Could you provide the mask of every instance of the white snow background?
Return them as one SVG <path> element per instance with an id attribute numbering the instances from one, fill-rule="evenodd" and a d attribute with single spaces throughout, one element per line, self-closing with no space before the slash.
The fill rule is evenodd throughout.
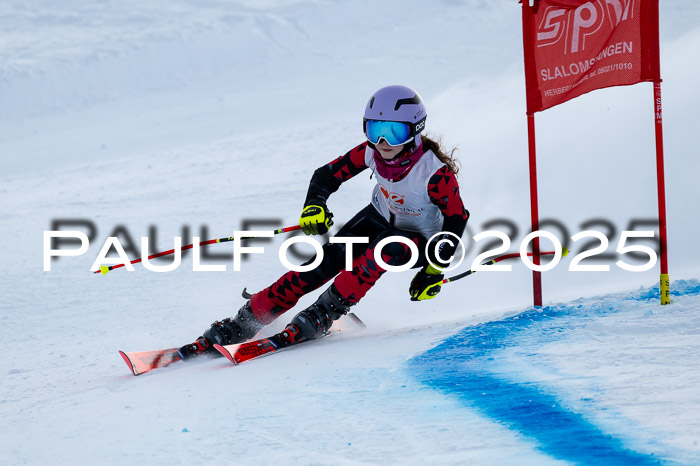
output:
<path id="1" fill-rule="evenodd" d="M 0 464 L 247 464 L 264 461 L 280 464 L 411 464 L 700 463 L 700 406 L 698 256 L 695 239 L 699 230 L 700 133 L 697 122 L 700 33 L 700 4 L 694 0 L 661 0 L 661 40 L 670 270 L 674 295 L 670 306 L 660 306 L 652 288 L 658 281 L 658 266 L 647 272 L 569 272 L 570 256 L 543 277 L 545 310 L 531 310 L 531 272 L 515 260 L 511 272 L 480 273 L 445 287 L 437 299 L 416 304 L 407 299 L 411 272 L 387 274 L 353 311 L 369 326 L 363 333 L 340 336 L 236 367 L 220 359 L 181 363 L 134 378 L 116 352 L 176 347 L 195 339 L 211 322 L 234 314 L 242 303 L 241 289 L 261 290 L 285 271 L 277 259 L 278 237 L 235 272 L 227 259 L 227 272 L 192 272 L 192 254 L 172 273 L 116 270 L 104 276 L 88 271 L 109 234 L 122 225 L 136 242 L 155 225 L 158 250 L 168 249 L 187 225 L 186 243 L 206 225 L 210 239 L 229 235 L 249 219 L 279 219 L 280 226 L 296 224 L 313 170 L 362 142 L 361 119 L 366 101 L 377 88 L 398 82 L 418 89 L 428 106 L 428 132 L 459 148 L 461 194 L 471 214 L 467 240 L 497 218 L 515 221 L 511 250 L 516 251 L 529 226 L 526 119 L 519 4 L 514 1 L 420 1 L 254 0 L 60 1 L 5 0 L 0 6 L 0 329 L 4 349 L 0 369 Z M 645 83 L 594 92 L 537 115 L 540 215 L 563 223 L 570 236 L 589 227 L 609 233 L 611 253 L 631 220 L 657 218 L 652 86 Z M 596 456 L 596 435 L 576 454 L 557 449 L 553 439 L 512 414 L 510 391 L 498 399 L 496 388 L 473 386 L 487 376 L 501 387 L 524 387 L 570 414 L 614 442 L 612 457 Z M 86 255 L 53 260 L 51 272 L 43 272 L 43 234 L 55 219 L 87 219 L 98 227 Z M 373 182 L 365 172 L 343 186 L 328 202 L 340 224 L 368 203 Z M 266 330 L 272 333 L 317 297 L 315 292 Z M 476 333 L 494 347 L 462 359 Z M 511 324 L 521 317 L 534 323 L 521 333 Z M 229 243 L 210 246 L 210 253 L 232 252 Z M 473 246 L 460 272 L 473 261 L 480 245 Z"/>

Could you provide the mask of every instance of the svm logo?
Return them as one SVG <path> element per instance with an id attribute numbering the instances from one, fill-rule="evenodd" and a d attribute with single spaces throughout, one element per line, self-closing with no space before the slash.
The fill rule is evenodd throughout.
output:
<path id="1" fill-rule="evenodd" d="M 403 205 L 405 201 L 405 197 L 397 193 L 392 192 L 390 193 L 384 186 L 380 184 L 379 188 L 385 198 L 389 200 L 390 204 L 397 205 Z"/>
<path id="2" fill-rule="evenodd" d="M 612 30 L 622 22 L 632 18 L 634 10 L 634 2 L 640 0 L 591 0 L 577 6 L 567 7 L 548 6 L 545 11 L 540 22 L 537 27 L 537 34 L 536 43 L 537 47 L 559 46 L 563 48 L 563 54 L 574 53 L 586 50 L 586 40 L 597 34 L 605 34 Z"/>

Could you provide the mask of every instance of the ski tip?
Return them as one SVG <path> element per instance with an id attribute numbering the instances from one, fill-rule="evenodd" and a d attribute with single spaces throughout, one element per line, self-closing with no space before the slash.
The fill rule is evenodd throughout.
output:
<path id="1" fill-rule="evenodd" d="M 101 271 L 102 275 L 106 275 L 110 270 L 108 266 L 102 265 L 100 268 L 100 273 Z"/>
<path id="2" fill-rule="evenodd" d="M 127 354 L 120 350 L 119 353 L 131 371 L 134 376 L 137 376 L 138 374 L 133 365 Z"/>
<path id="3" fill-rule="evenodd" d="M 220 345 L 216 344 L 214 344 L 214 348 L 225 357 L 232 363 L 237 366 L 237 363 L 234 358 L 232 354 L 224 347 Z"/>
<path id="4" fill-rule="evenodd" d="M 562 250 L 562 256 L 565 257 L 569 254 L 569 250 L 565 247 L 563 247 Z"/>

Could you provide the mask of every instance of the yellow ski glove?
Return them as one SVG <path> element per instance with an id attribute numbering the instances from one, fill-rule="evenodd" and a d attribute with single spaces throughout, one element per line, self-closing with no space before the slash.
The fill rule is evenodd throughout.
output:
<path id="1" fill-rule="evenodd" d="M 333 223 L 332 219 L 333 215 L 328 209 L 325 203 L 318 203 L 309 205 L 304 208 L 300 217 L 299 224 L 303 232 L 308 235 L 324 234 L 328 232 Z"/>
<path id="2" fill-rule="evenodd" d="M 440 270 L 429 265 L 422 269 L 416 274 L 411 283 L 409 288 L 409 292 L 411 296 L 411 301 L 420 301 L 435 298 L 440 291 L 444 276 Z"/>

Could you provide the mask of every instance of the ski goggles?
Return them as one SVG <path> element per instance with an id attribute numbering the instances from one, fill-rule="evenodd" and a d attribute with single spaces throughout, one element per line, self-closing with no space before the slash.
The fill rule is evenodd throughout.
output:
<path id="1" fill-rule="evenodd" d="M 415 135 L 411 124 L 400 122 L 369 119 L 365 121 L 365 133 L 368 140 L 373 144 L 378 144 L 380 139 L 384 139 L 390 146 L 399 146 L 405 144 L 411 140 Z"/>

